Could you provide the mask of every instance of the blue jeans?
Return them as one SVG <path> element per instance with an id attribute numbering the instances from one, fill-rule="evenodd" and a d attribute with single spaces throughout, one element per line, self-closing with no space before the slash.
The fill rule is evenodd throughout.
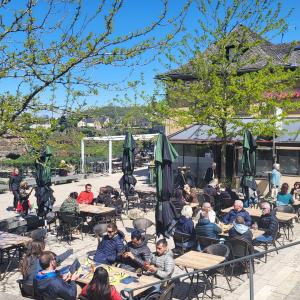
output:
<path id="1" fill-rule="evenodd" d="M 244 203 L 243 207 L 244 205 L 244 208 L 248 208 L 251 204 L 254 205 L 258 203 L 257 199 L 253 198 L 249 198 L 251 199 L 245 199 Z"/>
<path id="2" fill-rule="evenodd" d="M 273 237 L 271 236 L 260 235 L 262 236 L 259 236 L 253 241 L 258 242 L 271 242 L 273 239 Z"/>

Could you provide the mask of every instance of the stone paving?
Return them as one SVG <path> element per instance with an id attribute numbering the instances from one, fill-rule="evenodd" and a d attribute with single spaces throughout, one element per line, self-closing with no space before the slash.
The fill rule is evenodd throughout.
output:
<path id="1" fill-rule="evenodd" d="M 289 299 L 293 300 L 300 299 L 300 289 L 299 285 L 300 279 L 300 245 L 282 250 L 278 255 L 274 253 L 269 256 L 267 264 L 262 262 L 255 264 L 256 272 L 254 276 L 255 298 L 257 300 Z M 65 264 L 71 263 L 75 257 L 84 258 L 87 256 L 87 252 L 95 250 L 97 246 L 97 240 L 90 235 L 85 235 L 83 241 L 75 236 L 70 247 L 66 242 L 57 243 L 55 235 L 48 233 L 47 238 L 47 248 L 59 254 L 71 247 L 74 249 L 74 254 L 65 261 Z M 114 174 L 110 176 L 95 177 L 86 179 L 76 183 L 53 186 L 58 206 L 71 191 L 80 191 L 88 181 L 92 184 L 95 192 L 100 187 L 108 184 L 117 187 L 121 174 Z M 220 287 L 215 289 L 215 293 L 225 300 L 245 299 L 249 299 L 249 287 L 248 280 L 246 275 L 242 275 L 241 280 L 233 277 L 231 284 L 234 292 L 230 292 L 224 278 L 218 277 L 218 285 Z M 21 277 L 16 264 L 6 278 L 0 282 L 0 299 L 22 299 L 16 280 Z M 193 288 L 192 293 L 193 299 L 197 299 L 194 290 L 195 284 L 191 287 L 190 281 L 187 279 L 176 284 L 173 299 L 186 299 L 189 289 Z M 12 196 L 8 193 L 0 196 L 0 219 L 6 217 L 15 215 L 15 213 L 6 211 L 7 203 L 12 203 Z M 152 189 L 144 183 L 146 183 L 145 171 L 138 170 L 136 176 L 138 180 L 137 188 L 142 189 Z M 121 230 L 129 232 L 132 227 L 132 221 L 128 219 L 124 219 L 124 226 L 118 220 L 118 226 Z M 300 224 L 295 223 L 294 233 L 296 238 L 300 237 Z M 154 211 L 147 212 L 147 218 L 154 220 Z M 183 274 L 182 270 L 176 266 L 174 275 Z M 169 247 L 173 248 L 173 241 L 169 239 Z M 149 243 L 151 250 L 154 250 L 154 243 Z M 203 296 L 200 292 L 199 298 Z M 197 290 L 201 291 L 201 287 Z M 208 299 L 207 295 L 204 299 Z M 155 228 L 152 228 L 153 233 Z"/>

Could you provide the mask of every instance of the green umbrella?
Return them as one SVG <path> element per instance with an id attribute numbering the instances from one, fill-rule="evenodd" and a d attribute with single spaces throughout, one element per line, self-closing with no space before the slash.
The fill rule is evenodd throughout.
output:
<path id="1" fill-rule="evenodd" d="M 242 168 L 243 173 L 241 183 L 243 190 L 245 194 L 245 207 L 249 205 L 250 204 L 246 201 L 249 201 L 249 188 L 251 188 L 254 192 L 257 188 L 257 186 L 254 177 L 256 173 L 256 150 L 257 146 L 256 142 L 254 138 L 249 130 L 244 131 L 243 144 Z"/>
<path id="2" fill-rule="evenodd" d="M 169 142 L 167 138 L 164 134 L 159 134 L 156 146 L 155 153 L 155 162 L 156 184 L 157 199 L 156 212 L 156 231 L 158 235 L 162 234 L 167 237 L 170 236 L 170 233 L 175 224 L 176 211 L 170 200 L 173 190 L 173 184 L 172 163 L 174 162 L 178 155 L 175 149 Z"/>

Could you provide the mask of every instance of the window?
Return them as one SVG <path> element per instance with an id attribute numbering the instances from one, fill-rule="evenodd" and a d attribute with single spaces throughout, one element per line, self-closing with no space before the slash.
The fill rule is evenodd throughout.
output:
<path id="1" fill-rule="evenodd" d="M 282 174 L 295 175 L 299 175 L 300 173 L 300 162 L 299 164 L 300 156 L 300 151 L 298 150 L 283 150 L 279 149 L 281 150 L 277 150 L 279 165 L 280 163 L 280 169 L 282 173 Z"/>
<path id="2" fill-rule="evenodd" d="M 271 172 L 272 171 L 273 159 L 273 153 L 272 149 L 259 149 L 257 150 L 256 169 L 256 175 L 258 176 L 262 176 L 266 177 L 267 175 L 266 171 L 267 172 Z"/>

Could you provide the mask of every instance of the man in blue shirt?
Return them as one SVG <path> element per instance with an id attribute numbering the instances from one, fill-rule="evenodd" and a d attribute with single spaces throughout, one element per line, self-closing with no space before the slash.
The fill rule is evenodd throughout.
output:
<path id="1" fill-rule="evenodd" d="M 271 181 L 272 193 L 272 197 L 275 198 L 277 197 L 278 190 L 280 186 L 281 182 L 281 173 L 279 171 L 280 165 L 276 163 L 274 164 L 273 165 L 273 169 L 271 175 Z"/>
<path id="2" fill-rule="evenodd" d="M 238 216 L 242 216 L 244 218 L 245 224 L 245 225 L 250 226 L 251 226 L 252 221 L 251 217 L 247 211 L 243 209 L 243 202 L 240 200 L 236 200 L 234 203 L 234 208 L 229 211 L 223 218 L 224 225 L 225 224 L 232 224 L 234 220 L 235 221 Z"/>
<path id="3" fill-rule="evenodd" d="M 36 276 L 36 278 L 34 281 L 34 285 L 35 293 L 38 299 L 43 299 L 43 297 L 56 298 L 61 298 L 65 300 L 75 300 L 77 296 L 77 292 L 76 281 L 80 276 L 76 273 L 70 276 L 70 281 L 68 282 L 61 278 L 56 270 L 57 267 L 56 256 L 52 251 L 46 251 L 41 254 L 39 261 L 42 269 Z"/>

